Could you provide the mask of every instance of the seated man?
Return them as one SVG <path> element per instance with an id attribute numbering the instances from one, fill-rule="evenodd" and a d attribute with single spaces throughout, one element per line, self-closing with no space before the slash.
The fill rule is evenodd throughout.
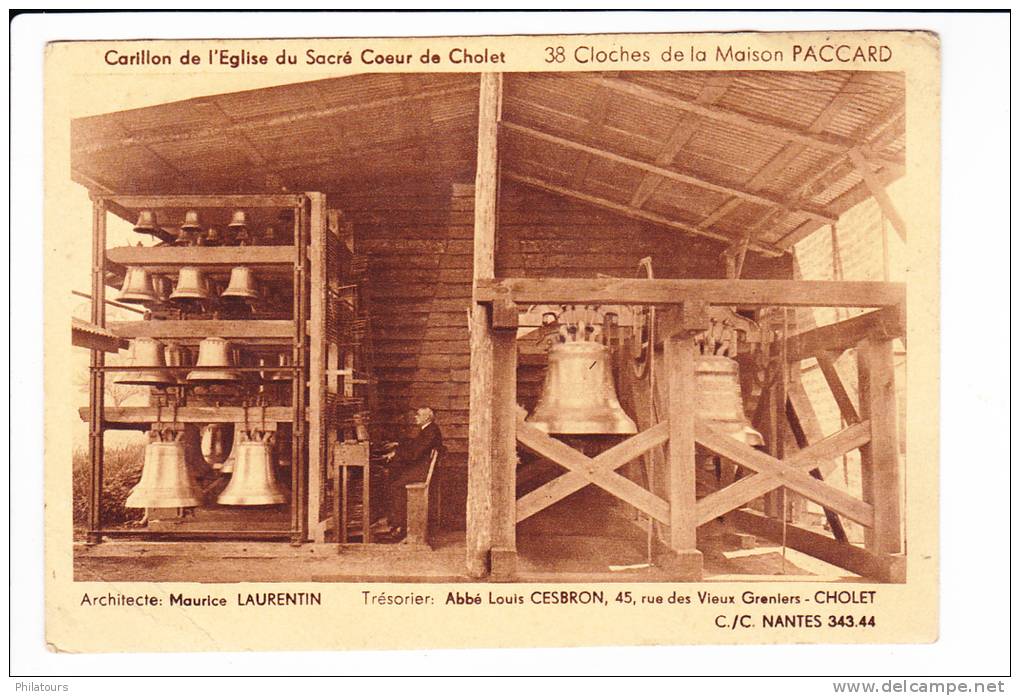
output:
<path id="1" fill-rule="evenodd" d="M 388 534 L 392 540 L 398 540 L 406 534 L 407 520 L 407 509 L 406 484 L 422 482 L 427 478 L 431 452 L 442 447 L 442 435 L 434 420 L 434 412 L 428 407 L 417 409 L 414 417 L 418 430 L 412 439 L 402 443 L 384 456 L 384 460 L 390 463 L 389 476 L 386 492 L 387 519 L 389 530 L 379 530 L 383 534 Z"/>

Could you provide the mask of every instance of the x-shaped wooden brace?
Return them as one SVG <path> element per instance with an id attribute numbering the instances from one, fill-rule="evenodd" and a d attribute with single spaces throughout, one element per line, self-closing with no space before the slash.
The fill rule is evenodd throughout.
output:
<path id="1" fill-rule="evenodd" d="M 740 480 L 699 500 L 696 506 L 697 525 L 701 525 L 778 487 L 784 486 L 815 502 L 867 527 L 873 526 L 873 506 L 808 475 L 809 470 L 871 441 L 870 421 L 855 424 L 791 455 L 783 461 L 750 447 L 717 430 L 699 418 L 695 426 L 696 441 L 704 447 L 758 473 Z"/>
<path id="2" fill-rule="evenodd" d="M 590 484 L 594 484 L 648 514 L 660 522 L 669 524 L 669 503 L 630 480 L 616 473 L 617 469 L 655 447 L 664 444 L 668 439 L 668 422 L 660 423 L 634 436 L 593 458 L 589 457 L 518 418 L 517 425 L 517 439 L 525 448 L 566 468 L 569 472 L 518 499 L 516 507 L 517 523 Z"/>

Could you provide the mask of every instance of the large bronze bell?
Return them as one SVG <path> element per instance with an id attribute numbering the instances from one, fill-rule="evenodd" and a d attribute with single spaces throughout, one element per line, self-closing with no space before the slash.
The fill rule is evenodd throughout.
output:
<path id="1" fill-rule="evenodd" d="M 240 378 L 239 373 L 230 369 L 234 364 L 230 343 L 225 339 L 217 337 L 211 337 L 201 341 L 199 348 L 199 354 L 194 367 L 217 367 L 223 369 L 215 370 L 194 370 L 188 373 L 186 378 L 188 382 L 207 383 L 237 382 Z"/>
<path id="2" fill-rule="evenodd" d="M 253 505 L 276 505 L 286 502 L 287 496 L 285 492 L 276 482 L 272 464 L 272 444 L 267 441 L 245 440 L 234 445 L 236 457 L 230 481 L 216 501 L 222 505 L 248 506 Z"/>
<path id="3" fill-rule="evenodd" d="M 233 439 L 233 425 L 214 423 L 206 425 L 202 430 L 201 439 L 201 450 L 204 460 L 214 469 L 221 470 L 224 462 L 228 459 L 231 450 Z"/>
<path id="4" fill-rule="evenodd" d="M 254 275 L 251 269 L 245 266 L 239 266 L 232 269 L 228 286 L 221 294 L 221 298 L 225 300 L 240 301 L 251 301 L 258 298 L 258 293 L 256 288 Z"/>
<path id="5" fill-rule="evenodd" d="M 166 369 L 164 345 L 158 340 L 150 338 L 137 338 L 132 343 L 131 365 L 144 368 L 149 368 L 135 372 L 125 373 L 114 381 L 118 384 L 152 386 L 165 386 L 176 382 L 174 376 Z"/>
<path id="6" fill-rule="evenodd" d="M 180 269 L 177 284 L 169 299 L 175 302 L 183 304 L 190 304 L 209 299 L 208 283 L 202 270 L 196 267 L 185 266 Z"/>
<path id="7" fill-rule="evenodd" d="M 750 426 L 744 411 L 739 380 L 739 366 L 735 360 L 721 355 L 699 355 L 696 364 L 696 410 L 698 417 L 706 421 L 715 428 L 750 446 L 761 446 L 765 443 L 762 435 Z"/>
<path id="8" fill-rule="evenodd" d="M 587 340 L 578 340 L 553 344 L 549 351 L 548 365 L 541 395 L 533 413 L 526 420 L 537 428 L 551 434 L 591 435 L 596 434 L 633 434 L 637 432 L 636 424 L 623 410 L 617 398 L 612 375 L 608 362 L 609 350 L 604 344 Z"/>
<path id="9" fill-rule="evenodd" d="M 123 284 L 119 294 L 116 299 L 121 302 L 137 304 L 157 303 L 159 299 L 154 289 L 154 285 L 146 269 L 142 267 L 127 267 Z"/>
<path id="10" fill-rule="evenodd" d="M 200 495 L 186 463 L 184 445 L 181 440 L 169 441 L 151 441 L 146 447 L 141 479 L 126 499 L 125 506 L 129 508 L 162 508 L 195 507 L 201 504 Z"/>

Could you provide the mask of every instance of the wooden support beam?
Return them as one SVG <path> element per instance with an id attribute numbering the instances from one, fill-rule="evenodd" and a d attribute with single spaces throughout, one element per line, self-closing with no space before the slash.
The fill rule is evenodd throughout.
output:
<path id="1" fill-rule="evenodd" d="M 691 234 L 729 243 L 731 238 L 722 234 L 704 230 L 654 213 L 632 207 L 628 205 L 561 186 L 531 176 L 509 171 L 504 173 L 504 177 L 543 190 L 585 202 L 617 213 L 626 217 L 667 227 Z M 785 253 L 769 245 L 755 244 L 752 248 L 767 255 L 778 256 Z"/>
<path id="2" fill-rule="evenodd" d="M 475 282 L 475 299 L 479 302 L 491 302 L 508 293 L 511 300 L 518 304 L 681 304 L 687 301 L 699 300 L 711 305 L 733 305 L 745 307 L 784 305 L 793 306 L 879 307 L 901 304 L 905 301 L 905 284 L 868 281 L 739 280 L 713 279 L 539 278 L 505 278 L 500 280 L 482 279 Z"/>
<path id="3" fill-rule="evenodd" d="M 584 473 L 589 469 L 609 474 L 654 448 L 663 445 L 668 439 L 668 427 L 666 423 L 659 423 L 600 454 L 586 463 L 574 455 L 568 454 L 570 461 L 578 467 L 526 494 L 516 501 L 518 523 L 592 483 L 591 478 Z M 518 431 L 518 439 L 522 438 L 522 444 L 530 449 L 543 448 L 542 456 L 563 454 L 560 449 L 549 449 L 549 444 L 529 430 L 532 426 L 528 425 Z M 652 516 L 664 523 L 669 523 L 668 504 L 660 499 L 652 500 L 643 496 L 642 500 L 649 501 Z"/>
<path id="4" fill-rule="evenodd" d="M 161 321 L 123 321 L 109 322 L 109 329 L 119 336 L 126 338 L 137 338 L 144 337 L 161 338 L 202 339 L 210 337 L 219 337 L 229 339 L 277 339 L 287 342 L 293 339 L 295 330 L 294 322 L 286 320 L 171 320 Z"/>
<path id="5" fill-rule="evenodd" d="M 490 317 L 491 308 L 478 302 L 477 292 L 470 313 L 470 367 L 467 516 L 466 521 L 466 570 L 472 577 L 482 577 L 488 572 L 494 516 L 492 495 L 493 489 L 492 463 L 494 362 L 495 352 Z M 497 196 L 498 182 L 498 123 L 503 77 L 498 73 L 482 73 L 479 77 L 479 109 L 474 208 L 473 275 L 476 288 L 479 282 L 494 278 L 495 266 Z"/>
<path id="6" fill-rule="evenodd" d="M 295 208 L 304 204 L 305 196 L 301 194 L 246 195 L 236 194 L 211 195 L 119 195 L 111 197 L 110 201 L 125 209 L 134 210 L 156 208 L 187 208 L 191 209 L 216 208 Z M 129 222 L 134 220 L 127 218 Z"/>
<path id="7" fill-rule="evenodd" d="M 870 434 L 866 425 L 858 424 L 823 439 L 793 454 L 784 461 L 785 465 L 807 471 L 817 467 L 824 478 L 834 467 L 834 460 L 847 452 L 860 447 L 868 441 Z M 782 485 L 776 478 L 761 474 L 740 478 L 734 483 L 704 497 L 698 501 L 697 519 L 700 526 Z"/>
<path id="8" fill-rule="evenodd" d="M 886 166 L 888 164 L 903 164 L 900 160 L 876 156 L 857 142 L 853 140 L 803 131 L 759 118 L 755 118 L 717 106 L 701 104 L 620 78 L 589 77 L 588 80 L 599 85 L 607 86 L 616 91 L 634 98 L 696 114 L 711 120 L 753 131 L 774 139 L 791 142 L 800 142 L 814 149 L 846 155 L 849 150 L 856 147 L 860 148 L 870 161 Z"/>
<path id="9" fill-rule="evenodd" d="M 665 179 L 717 192 L 735 196 L 741 199 L 764 205 L 786 207 L 786 202 L 766 195 L 689 175 L 646 162 L 598 148 L 516 124 L 505 122 L 501 125 L 506 130 L 523 134 L 534 139 L 570 149 L 576 150 L 620 164 L 640 169 Z M 837 218 L 823 210 L 806 207 L 791 212 L 797 212 L 827 223 L 834 222 Z M 637 210 L 632 205 L 619 204 Z"/>
<path id="10" fill-rule="evenodd" d="M 835 351 L 841 352 L 855 345 L 869 336 L 880 338 L 897 338 L 905 335 L 905 304 L 895 303 L 877 310 L 795 334 L 788 339 L 787 352 L 788 358 L 793 362 L 811 358 L 823 353 Z"/>
<path id="11" fill-rule="evenodd" d="M 693 114 L 687 114 L 680 119 L 655 159 L 655 164 L 661 166 L 669 166 L 698 130 L 702 122 L 702 118 Z M 735 79 L 734 74 L 724 73 L 710 74 L 695 100 L 699 104 L 712 104 L 722 97 Z M 656 174 L 649 172 L 644 176 L 631 197 L 630 205 L 636 208 L 641 208 L 652 194 L 663 179 Z"/>
<path id="12" fill-rule="evenodd" d="M 665 375 L 669 437 L 667 460 L 670 515 L 670 547 L 677 552 L 690 552 L 696 550 L 696 457 L 695 424 L 696 385 L 695 381 L 696 361 L 696 349 L 692 338 L 675 336 L 667 339 L 664 344 Z"/>
<path id="13" fill-rule="evenodd" d="M 848 154 L 856 169 L 878 204 L 883 214 L 890 221 L 904 243 L 907 241 L 907 234 L 906 223 L 895 207 L 884 186 L 875 173 L 859 148 L 852 148 Z"/>
<path id="14" fill-rule="evenodd" d="M 798 373 L 794 371 L 787 386 L 786 414 L 789 425 L 799 448 L 804 449 L 811 445 L 824 439 L 824 435 L 818 421 L 816 414 Z M 824 513 L 834 537 L 840 542 L 847 543 L 848 539 L 841 520 L 837 514 L 828 508 L 824 508 Z M 815 479 L 824 480 L 824 476 L 819 466 L 808 471 Z"/>
<path id="15" fill-rule="evenodd" d="M 319 328 L 311 332 L 308 338 L 309 350 L 307 419 L 308 423 L 307 524 L 315 543 L 325 542 L 326 525 L 320 523 L 320 510 L 326 503 L 327 471 L 329 464 L 329 433 L 322 432 L 326 422 L 326 379 L 324 373 L 327 358 L 326 333 L 321 328 L 325 326 L 328 283 L 327 235 L 331 234 L 327 225 L 327 201 L 323 193 L 309 193 L 310 206 L 309 217 L 309 319 L 311 326 Z M 293 269 L 293 249 L 288 249 L 291 255 L 290 264 Z"/>
<path id="16" fill-rule="evenodd" d="M 584 139 L 595 140 L 599 136 L 609 110 L 611 91 L 607 89 L 601 89 L 590 103 L 588 125 L 584 133 Z M 586 179 L 591 164 L 592 154 L 588 153 L 581 153 L 576 160 L 571 178 L 571 186 L 576 189 L 581 187 Z"/>
<path id="17" fill-rule="evenodd" d="M 728 514 L 726 518 L 750 533 L 780 542 L 785 541 L 789 547 L 861 576 L 881 582 L 902 583 L 906 581 L 904 556 L 894 555 L 880 555 L 849 544 L 845 544 L 794 524 L 785 525 L 779 520 L 771 519 L 751 509 L 738 509 Z"/>
<path id="18" fill-rule="evenodd" d="M 92 154 L 129 147 L 200 141 L 205 139 L 230 137 L 255 130 L 271 132 L 280 128 L 310 120 L 335 118 L 344 114 L 385 108 L 414 109 L 409 104 L 425 100 L 432 100 L 475 91 L 475 85 L 466 85 L 452 88 L 408 93 L 374 100 L 354 101 L 322 108 L 307 108 L 246 119 L 231 125 L 218 124 L 196 128 L 164 129 L 148 133 L 94 142 L 90 141 L 72 148 L 72 156 Z"/>
<path id="19" fill-rule="evenodd" d="M 757 191 L 786 168 L 809 147 L 804 142 L 788 142 L 784 147 L 752 176 L 745 184 L 746 189 Z M 855 92 L 846 90 L 855 80 L 868 79 L 866 73 L 851 73 L 839 91 L 830 102 L 808 127 L 806 132 L 816 134 L 822 132 L 849 102 Z M 739 200 L 732 199 L 707 217 L 699 226 L 707 227 L 725 216 L 731 210 L 739 205 Z M 748 227 L 745 235 L 748 240 L 756 238 L 758 232 L 778 213 L 787 212 L 778 207 L 762 218 L 759 223 Z M 742 253 L 737 268 L 736 278 L 740 276 L 740 272 L 743 262 Z M 788 202 L 786 208 L 793 210 L 803 205 L 793 205 Z"/>
<path id="20" fill-rule="evenodd" d="M 102 504 L 104 469 L 104 432 L 105 396 L 104 379 L 105 352 L 94 349 L 90 351 L 89 394 L 89 485 L 87 499 L 88 543 L 97 543 L 102 539 L 99 531 L 103 527 Z M 92 200 L 92 247 L 91 290 L 92 300 L 90 322 L 101 329 L 106 328 L 105 279 L 105 253 L 107 233 L 107 207 L 104 199 L 98 198 Z"/>
<path id="21" fill-rule="evenodd" d="M 776 247 L 787 250 L 825 224 L 813 219 L 809 219 L 773 243 Z M 828 208 L 834 210 L 846 210 L 867 197 L 867 185 L 863 182 L 828 203 Z M 892 167 L 880 170 L 876 175 L 879 181 L 886 186 L 902 176 L 905 171 L 903 167 Z M 852 167 L 852 163 L 847 169 L 836 168 L 831 179 L 825 181 L 837 181 L 841 179 L 836 174 L 846 174 Z M 822 192 L 830 185 L 819 182 L 818 186 Z M 811 194 L 800 198 L 811 198 Z"/>
<path id="22" fill-rule="evenodd" d="M 221 270 L 228 271 L 235 266 L 247 266 L 257 270 L 275 266 L 280 270 L 288 274 L 293 273 L 293 246 L 256 247 L 118 247 L 107 250 L 107 260 L 122 266 L 142 266 L 155 273 L 177 272 L 182 266 L 221 267 Z"/>
<path id="23" fill-rule="evenodd" d="M 293 409 L 289 407 L 273 406 L 262 407 L 202 406 L 159 407 L 153 406 L 139 406 L 135 407 L 108 407 L 104 409 L 103 421 L 114 428 L 117 424 L 139 425 L 158 423 L 248 423 L 255 427 L 265 423 L 268 429 L 275 430 L 276 423 L 293 421 Z M 79 409 L 79 415 L 82 420 L 89 420 L 90 408 L 84 407 Z"/>
<path id="24" fill-rule="evenodd" d="M 840 410 L 843 420 L 849 424 L 858 423 L 861 419 L 857 409 L 844 384 L 835 364 L 835 358 L 838 357 L 838 353 L 821 352 L 816 357 L 819 367 Z"/>
<path id="25" fill-rule="evenodd" d="M 491 463 L 491 499 L 492 521 L 491 539 L 492 549 L 500 549 L 501 562 L 492 564 L 493 579 L 508 580 L 513 572 L 512 551 L 516 550 L 516 531 L 517 403 L 516 388 L 517 376 L 516 329 L 492 331 L 493 366 L 491 401 L 492 418 Z"/>
<path id="26" fill-rule="evenodd" d="M 717 430 L 699 418 L 694 426 L 698 444 L 739 464 L 767 476 L 742 479 L 728 489 L 741 486 L 741 496 L 747 495 L 746 487 L 753 492 L 742 501 L 737 501 L 730 509 L 779 486 L 784 486 L 819 504 L 868 527 L 874 525 L 874 513 L 871 505 L 813 478 L 806 472 L 790 463 L 796 464 L 806 456 L 815 456 L 822 450 L 815 450 L 815 455 L 803 455 L 809 450 L 803 450 L 782 461 L 750 447 Z M 857 431 L 858 426 L 852 426 L 840 433 L 839 447 L 843 447 L 846 438 L 855 443 L 854 447 L 860 447 L 866 434 Z M 707 497 L 699 501 L 698 519 L 713 519 L 722 512 L 708 511 Z M 731 489 L 728 495 L 738 497 Z M 827 452 L 821 459 L 830 459 Z"/>
<path id="27" fill-rule="evenodd" d="M 870 443 L 861 449 L 861 473 L 863 498 L 874 507 L 874 523 L 871 530 L 866 530 L 865 544 L 872 552 L 894 554 L 902 552 L 902 539 L 900 501 L 900 473 L 897 431 L 897 410 L 892 340 L 884 339 L 865 339 L 857 348 L 860 410 L 861 416 L 870 423 L 871 436 Z"/>
<path id="28" fill-rule="evenodd" d="M 518 419 L 517 426 L 517 439 L 520 444 L 530 451 L 548 459 L 579 475 L 588 482 L 597 486 L 662 522 L 668 522 L 669 516 L 666 502 L 630 480 L 610 470 L 605 466 L 597 466 L 592 459 L 562 442 L 551 437 L 530 424 Z"/>

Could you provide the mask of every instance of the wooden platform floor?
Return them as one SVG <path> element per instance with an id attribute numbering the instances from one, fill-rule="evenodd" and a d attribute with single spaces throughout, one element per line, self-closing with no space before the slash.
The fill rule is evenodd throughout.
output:
<path id="1" fill-rule="evenodd" d="M 432 548 L 411 545 L 375 544 L 308 544 L 295 548 L 284 542 L 107 540 L 96 546 L 75 545 L 75 579 L 81 581 L 227 582 L 466 582 L 464 532 L 444 532 L 435 537 Z M 590 486 L 518 525 L 518 580 L 524 582 L 669 582 L 677 579 L 653 557 L 648 566 L 647 533 L 603 492 Z M 699 529 L 699 548 L 704 556 L 704 581 L 803 579 L 831 581 L 856 579 L 845 571 L 789 549 L 783 558 L 782 550 L 761 539 L 757 548 L 742 548 L 730 525 L 716 521 Z"/>

